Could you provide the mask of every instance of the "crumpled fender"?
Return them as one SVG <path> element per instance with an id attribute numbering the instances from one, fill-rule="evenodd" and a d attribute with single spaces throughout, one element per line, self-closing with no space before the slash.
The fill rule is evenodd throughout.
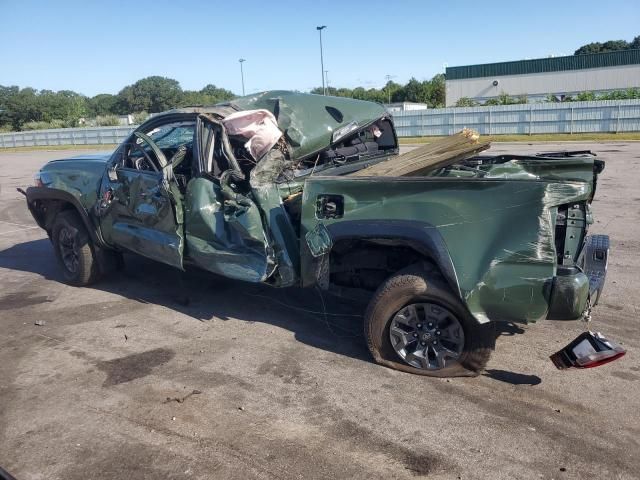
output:
<path id="1" fill-rule="evenodd" d="M 33 186 L 26 189 L 26 197 L 27 205 L 36 223 L 43 229 L 47 231 L 51 230 L 51 225 L 46 224 L 46 220 L 36 206 L 36 200 L 55 200 L 65 202 L 72 205 L 82 220 L 88 233 L 95 245 L 103 247 L 105 246 L 99 227 L 93 224 L 89 216 L 88 212 L 76 197 L 70 193 L 66 191 L 54 188 Z"/>

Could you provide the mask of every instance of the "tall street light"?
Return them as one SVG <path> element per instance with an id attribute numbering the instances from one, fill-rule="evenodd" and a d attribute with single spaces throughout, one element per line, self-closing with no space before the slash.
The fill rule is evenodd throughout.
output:
<path id="1" fill-rule="evenodd" d="M 320 46 L 321 68 L 322 83 L 323 91 L 323 95 L 326 95 L 325 80 L 324 74 L 323 55 L 322 34 L 322 30 L 326 28 L 326 24 L 322 26 L 317 26 L 316 28 L 319 32 Z"/>
<path id="2" fill-rule="evenodd" d="M 239 59 L 241 73 L 242 87 L 242 94 L 244 97 L 245 93 L 245 88 L 243 70 L 243 62 L 247 61 L 246 60 L 242 58 Z"/>
<path id="3" fill-rule="evenodd" d="M 388 104 L 392 103 L 391 102 L 391 90 L 389 84 L 390 80 L 393 78 L 395 78 L 395 76 L 389 75 L 385 75 L 385 78 L 387 82 L 386 87 L 387 87 L 388 99 Z"/>

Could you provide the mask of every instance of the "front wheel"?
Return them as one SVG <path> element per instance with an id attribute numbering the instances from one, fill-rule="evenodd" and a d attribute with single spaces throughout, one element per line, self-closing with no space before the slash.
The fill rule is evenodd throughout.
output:
<path id="1" fill-rule="evenodd" d="M 455 296 L 438 275 L 427 271 L 421 266 L 417 265 L 406 268 L 388 279 L 378 288 L 367 309 L 365 316 L 365 336 L 370 352 L 378 363 L 399 370 L 424 375 L 442 377 L 478 375 L 484 368 L 496 343 L 493 324 L 480 324 L 472 317 L 459 299 Z"/>
<path id="2" fill-rule="evenodd" d="M 60 213 L 55 218 L 51 232 L 51 238 L 56 256 L 62 269 L 65 280 L 70 284 L 76 286 L 84 286 L 92 283 L 98 279 L 99 273 L 98 263 L 87 232 L 81 220 L 75 212 L 68 210 Z"/>

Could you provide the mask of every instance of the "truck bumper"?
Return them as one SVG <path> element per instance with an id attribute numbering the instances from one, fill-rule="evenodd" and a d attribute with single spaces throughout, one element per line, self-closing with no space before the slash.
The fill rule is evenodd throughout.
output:
<path id="1" fill-rule="evenodd" d="M 559 266 L 552 287 L 547 318 L 553 320 L 576 320 L 582 318 L 587 312 L 589 307 L 597 304 L 605 283 L 609 252 L 609 237 L 605 235 L 594 235 L 585 237 L 584 245 L 575 266 Z"/>

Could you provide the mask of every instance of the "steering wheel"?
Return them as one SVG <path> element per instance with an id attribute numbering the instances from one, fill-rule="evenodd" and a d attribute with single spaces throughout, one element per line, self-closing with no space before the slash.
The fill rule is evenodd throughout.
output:
<path id="1" fill-rule="evenodd" d="M 145 160 L 145 163 L 153 169 L 153 171 L 158 172 L 165 169 L 169 162 L 167 160 L 163 152 L 153 140 L 147 135 L 141 132 L 134 132 L 133 135 L 137 140 L 133 142 L 133 148 L 140 151 L 143 155 Z M 148 145 L 155 156 L 156 156 L 157 162 L 155 162 L 147 152 L 142 145 L 143 142 Z M 138 168 L 138 161 L 136 161 L 136 168 Z M 141 143 L 138 143 L 138 138 L 141 142 Z"/>
<path id="2" fill-rule="evenodd" d="M 159 172 L 154 162 L 150 156 L 142 146 L 134 141 L 132 150 L 134 149 L 141 152 L 143 156 L 138 158 L 134 161 L 134 165 L 137 170 L 147 171 L 151 170 L 155 172 Z"/>

